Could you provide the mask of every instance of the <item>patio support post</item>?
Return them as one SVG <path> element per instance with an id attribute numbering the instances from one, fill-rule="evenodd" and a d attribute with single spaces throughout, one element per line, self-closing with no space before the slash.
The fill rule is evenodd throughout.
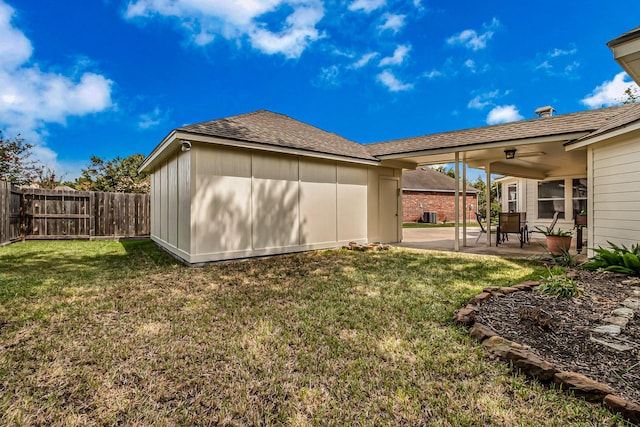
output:
<path id="1" fill-rule="evenodd" d="M 454 250 L 459 253 L 460 249 L 459 223 L 460 204 L 459 195 L 460 191 L 459 168 L 459 153 L 457 150 L 455 153 L 455 165 L 454 169 L 455 181 L 455 196 L 454 207 L 455 227 L 455 231 Z"/>
<path id="2" fill-rule="evenodd" d="M 462 233 L 463 231 L 463 247 L 467 247 L 467 201 L 466 197 L 467 195 L 466 190 L 467 186 L 466 179 L 467 170 L 467 166 L 466 162 L 463 162 L 462 169 L 462 198 L 463 228 Z"/>
<path id="3" fill-rule="evenodd" d="M 485 168 L 486 174 L 486 186 L 485 190 L 486 210 L 485 214 L 487 219 L 486 227 L 487 231 L 486 236 L 487 234 L 486 246 L 489 247 L 491 246 L 491 164 L 487 163 Z"/>

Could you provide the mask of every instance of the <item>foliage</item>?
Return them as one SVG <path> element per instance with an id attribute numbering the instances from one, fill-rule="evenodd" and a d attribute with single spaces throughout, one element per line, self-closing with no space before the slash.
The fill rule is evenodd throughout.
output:
<path id="1" fill-rule="evenodd" d="M 573 298 L 579 296 L 582 292 L 575 280 L 565 275 L 555 275 L 549 268 L 546 276 L 541 277 L 541 284 L 535 289 L 539 292 L 546 295 L 562 298 Z"/>
<path id="2" fill-rule="evenodd" d="M 609 241 L 610 249 L 601 248 L 601 247 L 594 249 L 595 255 L 583 268 L 591 270 L 601 269 L 607 271 L 622 273 L 630 275 L 640 275 L 640 244 L 634 244 L 629 248 L 624 245 L 619 246 Z"/>
<path id="3" fill-rule="evenodd" d="M 0 130 L 0 180 L 10 182 L 17 185 L 25 185 L 33 183 L 41 172 L 42 173 L 43 168 L 37 161 L 33 160 L 32 155 L 33 144 L 27 143 L 19 134 L 13 138 L 5 138 Z"/>
<path id="4" fill-rule="evenodd" d="M 42 166 L 37 172 L 33 182 L 37 184 L 39 188 L 46 189 L 53 189 L 59 185 L 60 185 L 60 181 L 54 171 L 48 167 Z"/>
<path id="5" fill-rule="evenodd" d="M 539 232 L 546 236 L 568 237 L 572 235 L 572 231 L 570 230 L 563 230 L 559 228 L 555 230 L 554 230 L 547 226 L 539 227 L 541 226 L 536 226 L 535 229 Z"/>
<path id="6" fill-rule="evenodd" d="M 557 255 L 549 252 L 553 263 L 556 265 L 564 267 L 575 267 L 578 263 L 576 256 L 570 254 L 569 250 L 563 249 L 560 254 Z"/>
<path id="7" fill-rule="evenodd" d="M 486 184 L 482 178 L 478 176 L 475 182 L 469 184 L 478 190 L 477 195 L 478 211 L 483 217 L 486 212 Z M 490 196 L 492 201 L 495 201 L 490 204 L 491 213 L 491 217 L 493 218 L 497 217 L 501 210 L 500 204 L 495 202 L 498 198 L 498 183 L 493 182 L 491 186 Z"/>
<path id="8" fill-rule="evenodd" d="M 625 97 L 622 101 L 621 100 L 622 104 L 632 104 L 637 102 L 640 98 L 640 94 L 639 94 L 637 89 L 633 86 L 630 86 L 624 91 Z"/>
<path id="9" fill-rule="evenodd" d="M 149 193 L 150 189 L 150 181 L 149 174 L 145 172 L 139 174 L 138 169 L 144 160 L 145 156 L 141 154 L 134 154 L 124 158 L 118 156 L 111 160 L 105 160 L 96 156 L 91 156 L 91 164 L 81 170 L 81 177 L 77 179 L 74 185 L 77 190 L 90 191 L 120 192 L 135 193 Z"/>
<path id="10" fill-rule="evenodd" d="M 441 173 L 448 176 L 452 178 L 455 178 L 455 172 L 453 168 L 447 168 L 447 167 L 443 165 L 440 165 L 431 167 L 434 171 Z"/>

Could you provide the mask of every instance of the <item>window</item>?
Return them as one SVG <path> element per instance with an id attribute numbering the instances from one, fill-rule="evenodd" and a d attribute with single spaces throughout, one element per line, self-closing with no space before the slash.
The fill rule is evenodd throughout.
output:
<path id="1" fill-rule="evenodd" d="M 579 179 L 573 179 L 572 188 L 572 203 L 573 215 L 574 219 L 582 210 L 586 211 L 587 207 L 587 182 L 586 178 L 581 178 Z"/>
<path id="2" fill-rule="evenodd" d="M 517 212 L 518 210 L 517 199 L 517 185 L 515 184 L 509 184 L 507 187 L 507 196 L 508 208 L 508 212 Z"/>
<path id="3" fill-rule="evenodd" d="M 565 218 L 565 198 L 564 194 L 565 184 L 564 180 L 555 180 L 553 181 L 542 181 L 538 182 L 538 218 L 543 219 L 552 219 L 554 212 L 558 212 L 558 218 L 563 219 Z"/>

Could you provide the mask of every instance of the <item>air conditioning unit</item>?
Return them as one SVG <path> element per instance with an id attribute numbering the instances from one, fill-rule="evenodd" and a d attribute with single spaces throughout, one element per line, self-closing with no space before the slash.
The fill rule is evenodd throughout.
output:
<path id="1" fill-rule="evenodd" d="M 436 224 L 437 222 L 437 212 L 423 212 L 422 217 L 422 221 L 423 223 Z"/>

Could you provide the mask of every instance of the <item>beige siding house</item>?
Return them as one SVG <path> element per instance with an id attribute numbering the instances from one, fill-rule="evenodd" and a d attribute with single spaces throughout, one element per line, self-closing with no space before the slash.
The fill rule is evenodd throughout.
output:
<path id="1" fill-rule="evenodd" d="M 192 264 L 340 246 L 348 242 L 396 242 L 402 239 L 402 208 L 401 203 L 402 171 L 424 165 L 455 163 L 457 176 L 465 176 L 465 167 L 484 168 L 488 182 L 491 174 L 503 174 L 503 210 L 525 211 L 531 226 L 549 224 L 554 212 L 559 212 L 559 228 L 571 228 L 576 212 L 587 207 L 589 248 L 606 245 L 608 241 L 620 244 L 640 243 L 640 103 L 568 114 L 551 115 L 523 121 L 362 145 L 279 114 L 261 111 L 178 128 L 171 132 L 142 164 L 141 169 L 152 173 L 152 239 L 185 262 Z M 640 27 L 608 43 L 615 58 L 636 82 L 640 83 L 640 31 Z M 454 180 L 455 218 L 460 217 L 460 180 Z M 454 251 L 460 248 L 459 221 L 456 221 Z M 486 244 L 491 245 L 491 235 L 486 235 Z M 539 111 L 552 111 L 547 106 Z"/>

